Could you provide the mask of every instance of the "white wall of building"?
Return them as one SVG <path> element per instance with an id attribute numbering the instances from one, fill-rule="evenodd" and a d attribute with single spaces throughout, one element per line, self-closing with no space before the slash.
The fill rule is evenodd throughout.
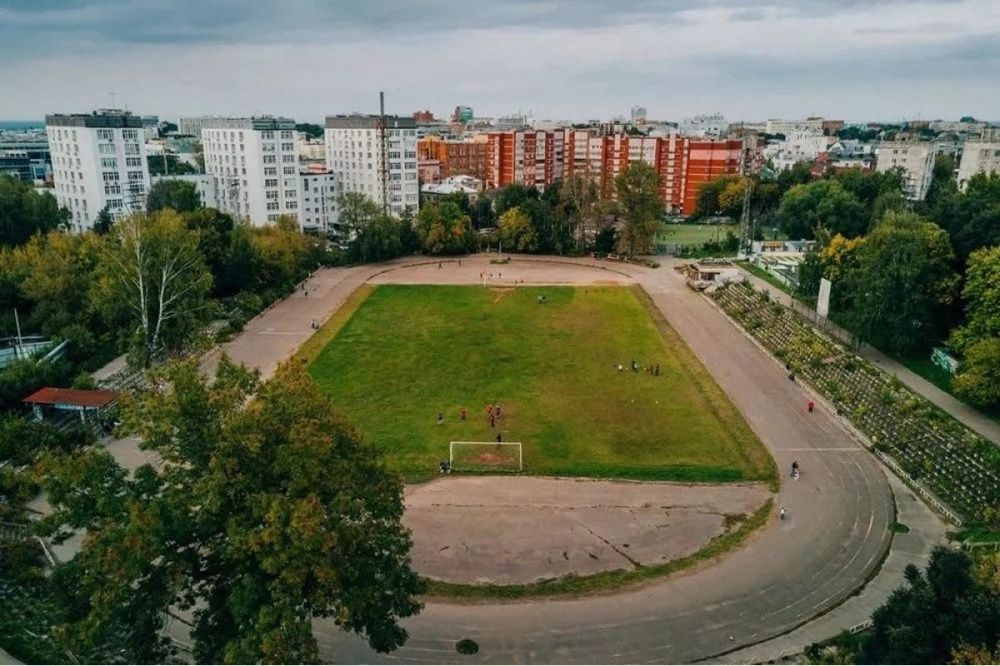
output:
<path id="1" fill-rule="evenodd" d="M 959 188 L 964 191 L 970 178 L 978 173 L 1000 173 L 1000 142 L 991 142 L 969 141 L 964 144 L 962 155 L 958 170 L 957 179 Z"/>
<path id="2" fill-rule="evenodd" d="M 373 116 L 337 116 L 327 118 L 325 133 L 327 170 L 337 175 L 343 192 L 361 192 L 381 206 L 384 202 L 380 170 L 383 150 L 376 124 L 377 118 Z M 419 208 L 419 185 L 417 161 L 417 140 L 415 123 L 411 119 L 388 117 L 386 133 L 388 207 L 393 214 L 402 215 L 407 208 L 414 214 Z"/>
<path id="3" fill-rule="evenodd" d="M 794 164 L 805 161 L 812 161 L 821 153 L 826 152 L 833 142 L 832 138 L 813 132 L 795 132 L 788 135 L 785 140 L 768 144 L 765 148 L 764 153 L 765 159 L 771 160 L 774 167 L 778 171 L 790 169 Z"/>
<path id="4" fill-rule="evenodd" d="M 703 114 L 688 118 L 684 118 L 678 125 L 678 130 L 682 135 L 691 136 L 717 138 L 721 137 L 727 133 L 728 129 L 728 123 L 723 115 L 718 113 L 714 114 Z"/>
<path id="5" fill-rule="evenodd" d="M 932 176 L 935 153 L 934 145 L 927 142 L 882 142 L 877 151 L 876 170 L 882 172 L 889 171 L 896 168 L 902 168 L 904 172 L 904 195 L 911 200 L 923 200 L 929 188 Z"/>
<path id="6" fill-rule="evenodd" d="M 281 215 L 290 216 L 298 220 L 299 202 L 298 156 L 295 141 L 294 121 L 264 117 L 229 120 L 201 129 L 206 173 L 214 178 L 220 209 L 258 226 L 273 222 Z"/>
<path id="7" fill-rule="evenodd" d="M 111 116 L 125 118 L 122 112 L 108 111 L 86 116 L 48 116 L 46 131 L 51 152 L 54 187 L 53 192 L 59 205 L 70 211 L 72 231 L 80 232 L 91 228 L 105 205 L 114 219 L 144 209 L 150 182 L 142 127 L 136 122 L 136 127 L 94 127 L 86 124 L 104 124 L 101 119 Z"/>
<path id="8" fill-rule="evenodd" d="M 339 226 L 339 211 L 337 203 L 340 192 L 340 185 L 339 178 L 335 173 L 299 173 L 300 211 L 300 228 L 304 231 L 310 231 L 339 237 L 343 234 Z"/>

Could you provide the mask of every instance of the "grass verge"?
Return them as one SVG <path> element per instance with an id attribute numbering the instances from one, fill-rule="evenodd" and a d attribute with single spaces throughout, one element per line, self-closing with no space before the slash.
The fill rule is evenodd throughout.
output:
<path id="1" fill-rule="evenodd" d="M 370 294 L 374 290 L 374 286 L 366 283 L 360 286 L 352 292 L 344 302 L 319 329 L 319 330 L 302 345 L 295 354 L 294 358 L 308 364 L 312 362 L 330 343 L 355 312 L 360 305 Z"/>
<path id="2" fill-rule="evenodd" d="M 470 600 L 489 600 L 502 599 L 509 600 L 551 597 L 573 597 L 599 594 L 618 590 L 623 587 L 637 585 L 668 576 L 712 559 L 720 557 L 742 545 L 751 534 L 764 525 L 773 509 L 773 499 L 769 499 L 747 519 L 739 523 L 735 529 L 717 537 L 702 549 L 684 557 L 660 564 L 643 566 L 630 570 L 607 571 L 587 576 L 568 576 L 552 580 L 528 584 L 506 585 L 482 585 L 453 583 L 425 579 L 426 587 L 425 594 L 429 597 L 442 597 Z"/>

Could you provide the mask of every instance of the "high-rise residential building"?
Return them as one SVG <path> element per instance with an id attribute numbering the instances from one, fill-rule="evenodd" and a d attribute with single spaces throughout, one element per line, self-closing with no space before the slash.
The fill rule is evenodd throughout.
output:
<path id="1" fill-rule="evenodd" d="M 46 130 L 51 154 L 54 190 L 58 203 L 70 212 L 72 230 L 79 232 L 90 229 L 105 206 L 113 219 L 143 210 L 150 184 L 141 117 L 116 109 L 102 109 L 89 114 L 55 114 L 46 116 Z"/>
<path id="2" fill-rule="evenodd" d="M 438 162 L 436 180 L 421 179 L 425 182 L 438 182 L 449 177 L 462 175 L 471 176 L 480 180 L 485 180 L 487 156 L 487 138 L 483 136 L 460 140 L 449 140 L 436 136 L 429 136 L 418 140 L 417 149 L 419 164 L 426 165 L 432 161 Z"/>
<path id="3" fill-rule="evenodd" d="M 630 119 L 633 124 L 644 124 L 647 119 L 647 110 L 644 106 L 633 105 L 630 110 Z"/>
<path id="4" fill-rule="evenodd" d="M 415 214 L 419 207 L 419 190 L 416 124 L 413 118 L 385 116 L 384 140 L 381 136 L 380 115 L 338 115 L 327 117 L 325 133 L 327 169 L 338 176 L 340 186 L 344 192 L 361 192 L 381 206 L 385 205 L 393 214 L 402 215 L 407 209 Z"/>
<path id="5" fill-rule="evenodd" d="M 519 130 L 504 132 L 492 132 L 487 135 L 486 162 L 486 188 L 496 188 L 516 183 L 542 190 L 564 176 L 564 143 L 567 131 L 561 130 Z"/>
<path id="6" fill-rule="evenodd" d="M 904 195 L 910 200 L 924 200 L 932 179 L 935 154 L 935 148 L 934 144 L 927 142 L 894 141 L 881 143 L 877 151 L 876 170 L 880 172 L 884 172 L 899 168 L 903 169 L 903 185 Z"/>
<path id="7" fill-rule="evenodd" d="M 178 134 L 187 135 L 201 137 L 201 131 L 204 127 L 242 120 L 240 117 L 216 116 L 192 116 L 190 117 L 181 117 L 178 122 Z"/>
<path id="8" fill-rule="evenodd" d="M 435 118 L 433 113 L 429 110 L 424 110 L 420 111 L 413 112 L 413 118 L 416 123 L 428 123 L 435 122 Z"/>
<path id="9" fill-rule="evenodd" d="M 685 118 L 678 124 L 678 129 L 681 134 L 689 136 L 718 138 L 726 134 L 729 126 L 727 121 L 721 113 L 703 114 Z"/>
<path id="10" fill-rule="evenodd" d="M 215 119 L 202 127 L 201 133 L 206 173 L 215 179 L 220 210 L 256 225 L 263 225 L 285 215 L 298 219 L 299 206 L 298 159 L 294 119 L 265 117 Z"/>
<path id="11" fill-rule="evenodd" d="M 979 173 L 995 173 L 1000 174 L 1000 142 L 974 141 L 967 141 L 964 145 L 957 175 L 958 187 L 964 191 L 970 178 Z"/>
<path id="12" fill-rule="evenodd" d="M 603 134 L 590 130 L 559 130 L 555 131 L 523 131 L 489 134 L 487 144 L 487 188 L 494 188 L 516 183 L 543 189 L 557 179 L 583 175 L 595 182 L 603 199 L 615 198 L 615 178 L 630 164 L 641 161 L 652 165 L 658 171 L 660 196 L 668 210 L 689 215 L 695 211 L 698 191 L 704 184 L 722 175 L 740 173 L 743 144 L 738 140 L 719 140 L 680 136 L 676 133 L 663 137 L 630 136 L 623 134 Z"/>

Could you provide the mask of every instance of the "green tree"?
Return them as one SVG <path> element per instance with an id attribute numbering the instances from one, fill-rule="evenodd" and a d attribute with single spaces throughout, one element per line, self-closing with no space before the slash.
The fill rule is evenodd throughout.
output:
<path id="1" fill-rule="evenodd" d="M 179 213 L 185 213 L 197 210 L 202 206 L 201 197 L 194 183 L 173 179 L 168 180 L 161 180 L 153 184 L 150 189 L 147 200 L 147 211 L 151 213 L 164 209 L 169 208 Z"/>
<path id="2" fill-rule="evenodd" d="M 583 251 L 587 245 L 588 240 L 595 237 L 600 220 L 599 208 L 600 194 L 596 181 L 584 174 L 577 173 L 564 182 L 561 188 L 560 193 L 568 214 L 572 218 L 571 227 L 574 232 L 577 249 Z"/>
<path id="3" fill-rule="evenodd" d="M 939 154 L 935 159 L 932 175 L 932 179 L 924 202 L 931 211 L 940 199 L 954 195 L 957 191 L 956 173 L 957 167 L 956 159 L 953 155 Z"/>
<path id="4" fill-rule="evenodd" d="M 6 175 L 0 175 L 0 245 L 20 245 L 37 233 L 46 233 L 66 226 L 69 222 L 70 216 L 67 210 L 59 207 L 54 197 L 50 193 L 39 194 L 31 184 Z"/>
<path id="5" fill-rule="evenodd" d="M 722 175 L 705 184 L 699 189 L 696 201 L 695 218 L 706 218 L 721 215 L 736 218 L 741 216 L 745 189 L 749 183 L 745 177 L 738 175 Z"/>
<path id="6" fill-rule="evenodd" d="M 995 336 L 975 340 L 967 344 L 964 349 L 962 361 L 956 374 L 952 380 L 952 387 L 961 398 L 976 406 L 989 409 L 1000 407 L 1000 337 Z"/>
<path id="7" fill-rule="evenodd" d="M 538 240 L 531 219 L 516 207 L 507 210 L 499 219 L 498 225 L 499 239 L 508 250 L 525 253 L 535 252 L 538 247 Z"/>
<path id="8" fill-rule="evenodd" d="M 618 202 L 621 206 L 625 222 L 619 240 L 619 251 L 630 256 L 651 253 L 654 238 L 662 223 L 663 205 L 659 195 L 659 174 L 653 166 L 642 162 L 633 162 L 615 178 L 615 186 Z"/>
<path id="9" fill-rule="evenodd" d="M 895 353 L 907 353 L 934 342 L 940 333 L 941 312 L 954 299 L 958 278 L 953 269 L 954 255 L 947 234 L 939 227 L 912 213 L 890 212 L 867 237 L 857 256 L 857 266 L 849 277 L 853 294 L 853 304 L 848 314 L 851 329 L 862 339 Z"/>
<path id="10" fill-rule="evenodd" d="M 995 173 L 987 174 L 980 173 L 970 178 L 966 184 L 964 192 L 944 192 L 939 196 L 931 216 L 950 236 L 961 265 L 965 263 L 971 253 L 980 248 L 1000 245 L 1000 174 Z"/>
<path id="11" fill-rule="evenodd" d="M 180 216 L 173 211 L 164 210 L 151 214 L 135 214 L 118 221 L 113 228 L 101 256 L 97 272 L 98 303 L 106 313 L 128 322 L 132 331 L 131 350 L 133 363 L 145 367 L 158 354 L 165 350 L 177 349 L 197 334 L 205 312 L 212 279 L 198 246 L 198 233 L 188 229 Z"/>
<path id="12" fill-rule="evenodd" d="M 537 189 L 520 184 L 511 184 L 497 190 L 494 196 L 494 210 L 497 218 L 508 210 L 512 208 L 521 206 L 525 201 L 539 198 L 539 193 Z"/>
<path id="13" fill-rule="evenodd" d="M 921 573 L 915 566 L 909 565 L 905 572 L 906 584 L 894 591 L 886 602 L 872 614 L 873 628 L 862 638 L 855 663 L 876 664 L 947 664 L 956 652 L 973 648 L 992 651 L 1000 638 L 1000 598 L 974 579 L 970 557 L 963 552 L 938 546 L 933 552 L 925 573 Z"/>
<path id="14" fill-rule="evenodd" d="M 252 270 L 244 271 L 235 284 L 227 283 L 226 275 L 231 257 L 234 230 L 237 224 L 232 216 L 213 208 L 200 207 L 181 216 L 188 229 L 197 232 L 199 248 L 213 277 L 213 292 L 217 295 L 229 295 L 238 291 L 244 286 L 248 275 L 255 275 Z"/>
<path id="15" fill-rule="evenodd" d="M 151 176 L 157 176 L 168 175 L 173 176 L 194 174 L 199 173 L 199 169 L 171 154 L 162 154 L 160 155 L 151 155 L 147 156 L 147 163 L 149 172 Z"/>
<path id="16" fill-rule="evenodd" d="M 170 608 L 190 612 L 194 661 L 214 663 L 295 663 L 319 661 L 312 619 L 326 616 L 345 629 L 364 635 L 372 649 L 385 652 L 403 645 L 407 636 L 398 621 L 419 612 L 420 580 L 409 567 L 410 536 L 402 525 L 403 491 L 399 477 L 384 466 L 375 448 L 364 444 L 354 428 L 339 417 L 300 364 L 284 366 L 262 387 L 252 373 L 223 359 L 211 384 L 193 361 L 172 364 L 153 373 L 153 389 L 125 405 L 125 422 L 163 462 L 128 475 L 105 451 L 49 460 L 46 487 L 56 510 L 50 522 L 64 528 L 87 529 L 88 537 L 76 559 L 56 571 L 67 578 L 73 617 L 56 632 L 79 659 L 90 662 L 163 663 L 171 650 L 161 629 Z"/>
<path id="17" fill-rule="evenodd" d="M 107 233 L 111 228 L 114 222 L 114 220 L 110 213 L 109 207 L 105 205 L 98 214 L 92 227 L 92 230 L 97 234 L 102 235 Z"/>
<path id="18" fill-rule="evenodd" d="M 962 293 L 966 308 L 966 325 L 953 331 L 950 342 L 951 346 L 960 352 L 969 344 L 984 338 L 1000 336 L 1000 246 L 975 250 L 970 256 L 966 267 L 965 282 Z"/>
<path id="19" fill-rule="evenodd" d="M 857 198 L 842 187 L 839 182 L 830 180 L 822 180 L 803 185 L 796 185 L 786 192 L 782 198 L 778 211 L 778 217 L 781 228 L 792 239 L 813 239 L 817 228 L 822 227 L 834 234 L 838 233 L 848 237 L 853 237 L 863 234 L 867 227 L 867 215 Z"/>
<path id="20" fill-rule="evenodd" d="M 295 127 L 297 131 L 301 132 L 307 135 L 308 138 L 313 139 L 323 138 L 325 132 L 324 128 L 320 125 L 312 123 L 297 123 Z"/>
<path id="21" fill-rule="evenodd" d="M 470 218 L 455 201 L 444 200 L 440 202 L 431 202 L 423 206 L 419 211 L 416 218 L 416 228 L 424 252 L 434 255 L 443 254 L 456 254 L 468 252 L 474 244 Z"/>

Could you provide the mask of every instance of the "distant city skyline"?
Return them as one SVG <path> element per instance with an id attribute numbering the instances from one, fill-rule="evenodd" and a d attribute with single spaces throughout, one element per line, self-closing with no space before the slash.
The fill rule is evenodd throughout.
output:
<path id="1" fill-rule="evenodd" d="M 47 113 L 86 111 L 115 103 L 136 112 L 175 120 L 182 115 L 286 115 L 301 121 L 320 121 L 326 114 L 377 111 L 378 90 L 386 90 L 388 112 L 405 114 L 425 108 L 444 118 L 459 104 L 472 106 L 478 116 L 494 117 L 531 109 L 535 118 L 558 120 L 627 117 L 633 104 L 648 108 L 648 118 L 675 121 L 694 114 L 720 112 L 732 121 L 815 115 L 857 121 L 974 117 L 1000 119 L 1000 89 L 989 75 L 1000 70 L 1000 4 L 989 0 L 898 0 L 882 3 L 823 0 L 756 2 L 752 0 L 621 0 L 610 6 L 599 0 L 529 0 L 484 4 L 450 0 L 318 4 L 304 0 L 274 3 L 257 0 L 187 0 L 151 5 L 115 0 L 4 1 L 0 13 L 0 119 L 39 120 Z"/>

